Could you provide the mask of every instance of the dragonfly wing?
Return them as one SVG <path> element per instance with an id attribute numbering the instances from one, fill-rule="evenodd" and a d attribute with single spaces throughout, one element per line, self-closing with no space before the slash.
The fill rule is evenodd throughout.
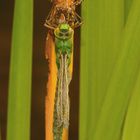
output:
<path id="1" fill-rule="evenodd" d="M 69 65 L 68 67 L 69 63 L 68 65 L 67 55 L 65 55 L 64 58 L 64 73 L 63 77 L 64 75 L 63 81 L 64 79 L 63 84 L 63 99 L 64 113 L 64 128 L 68 128 L 69 126 L 69 115 L 70 113 L 69 114 L 70 110 L 70 106 L 69 93 L 68 95 L 69 91 L 69 86 L 71 79 L 70 73 L 69 70 Z"/>

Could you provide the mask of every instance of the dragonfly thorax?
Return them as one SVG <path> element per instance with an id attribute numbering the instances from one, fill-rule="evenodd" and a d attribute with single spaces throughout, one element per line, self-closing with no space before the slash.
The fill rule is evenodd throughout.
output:
<path id="1" fill-rule="evenodd" d="M 71 52 L 72 54 L 73 42 L 73 36 L 74 32 L 72 28 L 68 25 L 70 24 L 64 23 L 62 24 L 61 24 L 54 30 L 55 38 L 55 50 L 57 55 L 56 56 L 56 61 L 58 68 L 60 64 L 60 60 L 61 56 L 66 57 L 66 59 L 69 65 L 70 60 Z"/>

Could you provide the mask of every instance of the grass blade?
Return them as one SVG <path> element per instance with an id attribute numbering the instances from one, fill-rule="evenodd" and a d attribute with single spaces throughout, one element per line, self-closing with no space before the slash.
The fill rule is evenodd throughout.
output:
<path id="1" fill-rule="evenodd" d="M 122 140 L 136 140 L 140 139 L 140 134 L 139 132 L 140 128 L 140 124 L 139 126 L 140 122 L 140 85 L 139 87 L 140 83 L 140 71 L 139 73 L 136 85 L 133 92 L 132 91 L 132 95 L 129 106 L 128 105 L 128 110 L 125 123 L 124 129 L 123 136 Z"/>
<path id="2" fill-rule="evenodd" d="M 98 125 L 96 129 L 96 134 L 95 132 L 94 140 L 98 140 L 102 139 L 107 140 L 114 140 L 118 139 L 122 126 L 129 99 L 129 98 L 134 87 L 139 69 L 140 58 L 139 53 L 140 55 L 140 44 L 139 40 L 140 32 L 140 16 L 139 18 L 140 12 L 139 8 L 140 6 L 140 2 L 139 0 L 135 0 L 132 6 L 126 27 L 124 33 L 124 35 L 121 46 L 122 50 L 119 55 L 119 56 L 109 87 L 106 97 L 101 110 L 100 117 L 98 121 Z"/>
<path id="3" fill-rule="evenodd" d="M 82 16 L 84 20 L 84 24 L 82 25 L 81 38 L 81 58 L 80 89 L 80 140 L 85 140 L 92 139 L 91 137 L 93 134 L 102 104 L 106 92 L 106 88 L 110 79 L 110 74 L 113 68 L 119 48 L 120 39 L 122 31 L 124 24 L 124 14 L 123 16 L 124 10 L 124 4 L 122 0 L 113 1 L 111 0 L 102 1 L 96 0 L 92 1 L 88 0 L 83 2 L 82 9 Z"/>
<path id="4" fill-rule="evenodd" d="M 31 94 L 31 82 L 32 62 L 32 44 L 33 24 L 33 1 L 31 0 L 15 0 L 14 19 L 13 27 L 12 44 L 11 53 L 10 74 L 9 88 L 8 109 L 8 117 L 7 136 L 7 140 L 29 140 L 30 138 L 30 114 Z"/>

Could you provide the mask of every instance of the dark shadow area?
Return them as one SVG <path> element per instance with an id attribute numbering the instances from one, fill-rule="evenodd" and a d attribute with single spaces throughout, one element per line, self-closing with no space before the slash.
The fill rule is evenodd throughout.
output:
<path id="1" fill-rule="evenodd" d="M 33 57 L 32 90 L 32 96 L 31 129 L 31 140 L 44 140 L 45 138 L 45 125 L 44 127 L 45 121 L 45 103 L 46 87 L 48 67 L 47 62 L 45 59 L 45 39 L 47 34 L 47 30 L 43 25 L 50 9 L 50 5 L 49 1 L 45 0 L 35 0 L 34 3 L 34 25 L 33 48 Z M 12 25 L 14 5 L 14 0 L 9 0 L 11 1 L 1 1 L 0 4 L 0 124 L 2 131 L 2 140 L 6 140 L 6 135 L 7 115 L 8 90 L 9 71 L 10 57 L 11 44 L 12 30 Z M 78 125 L 79 119 L 78 121 L 79 115 L 78 117 L 79 109 L 79 70 L 80 44 L 80 29 L 76 29 L 75 31 L 74 48 L 74 65 L 73 78 L 70 85 L 70 94 L 69 92 L 71 103 L 70 126 L 69 139 L 72 140 L 78 140 Z"/>
<path id="2" fill-rule="evenodd" d="M 9 0 L 11 1 L 0 1 L 0 125 L 2 133 L 2 140 L 5 140 L 6 138 L 6 134 L 7 116 L 7 109 L 8 91 L 8 87 L 9 73 L 10 55 L 11 46 L 12 28 L 12 24 L 14 4 L 14 0 Z"/>

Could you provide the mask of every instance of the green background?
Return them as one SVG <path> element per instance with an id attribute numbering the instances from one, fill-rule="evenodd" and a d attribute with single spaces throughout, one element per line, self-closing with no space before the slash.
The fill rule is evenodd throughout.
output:
<path id="1" fill-rule="evenodd" d="M 140 75 L 139 71 L 140 57 L 140 15 L 140 0 L 87 0 L 82 3 L 81 14 L 84 22 L 81 28 L 81 40 L 79 36 L 79 28 L 75 32 L 75 42 L 74 65 L 74 70 L 73 79 L 70 86 L 71 110 L 70 140 L 77 140 L 79 131 L 79 140 L 136 140 L 140 139 L 139 129 L 140 117 L 140 105 L 139 101 L 140 93 Z M 29 0 L 15 0 L 15 3 L 9 3 L 7 7 L 12 7 L 14 14 L 7 14 L 4 11 L 0 16 L 7 15 L 7 17 L 2 22 L 1 28 L 3 27 L 0 34 L 1 41 L 1 59 L 0 64 L 2 68 L 1 77 L 1 94 L 0 103 L 1 101 L 0 111 L 2 134 L 3 139 L 5 139 L 6 133 L 6 119 L 7 121 L 7 140 L 15 140 L 44 139 L 44 97 L 45 97 L 47 74 L 48 70 L 44 55 L 45 38 L 47 31 L 43 26 L 43 24 L 48 13 L 47 9 L 48 9 L 52 6 L 48 3 L 44 4 L 45 0 L 40 2 Z M 6 40 L 6 34 L 10 33 L 11 35 Z M 9 48 L 4 48 L 4 44 L 8 44 Z M 3 9 L 6 4 L 2 3 L 1 9 Z M 4 57 L 7 63 L 4 63 Z M 8 105 L 8 114 L 6 109 Z M 6 56 L 8 56 L 8 60 L 6 60 Z M 40 124 L 40 118 L 42 119 Z M 33 2 L 35 6 L 33 7 Z M 5 56 L 3 52 L 7 55 Z M 80 111 L 78 112 L 78 107 Z"/>

